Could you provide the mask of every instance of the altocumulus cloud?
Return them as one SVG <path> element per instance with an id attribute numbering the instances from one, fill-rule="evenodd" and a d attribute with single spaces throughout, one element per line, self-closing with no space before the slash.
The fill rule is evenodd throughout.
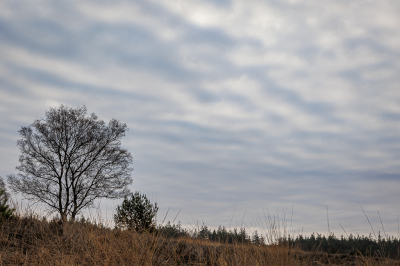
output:
<path id="1" fill-rule="evenodd" d="M 400 91 L 398 87 L 400 66 L 400 4 L 396 1 L 129 1 L 31 1 L 5 0 L 0 3 L 0 92 L 1 136 L 0 172 L 2 176 L 15 172 L 19 154 L 15 145 L 20 127 L 44 116 L 46 109 L 64 104 L 74 107 L 84 104 L 103 119 L 116 118 L 127 123 L 130 129 L 123 143 L 134 155 L 134 183 L 132 188 L 156 197 L 161 206 L 161 216 L 170 206 L 175 215 L 181 209 L 178 219 L 187 224 L 197 220 L 211 226 L 228 225 L 233 215 L 233 225 L 243 224 L 249 228 L 261 226 L 258 217 L 266 209 L 288 216 L 294 203 L 293 227 L 304 232 L 327 232 L 325 205 L 329 207 L 331 230 L 341 233 L 340 222 L 349 233 L 369 233 L 369 226 L 360 208 L 360 204 L 369 215 L 374 227 L 381 226 L 376 210 L 380 211 L 387 232 L 396 234 L 400 181 Z"/>

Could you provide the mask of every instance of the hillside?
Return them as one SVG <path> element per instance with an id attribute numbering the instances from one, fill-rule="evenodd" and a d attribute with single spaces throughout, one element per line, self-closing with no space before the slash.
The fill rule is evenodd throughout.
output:
<path id="1" fill-rule="evenodd" d="M 294 247 L 286 245 L 257 245 L 250 243 L 236 243 L 230 244 L 196 239 L 188 237 L 174 238 L 168 238 L 155 233 L 140 233 L 124 230 L 112 229 L 98 224 L 87 222 L 69 222 L 63 225 L 55 220 L 49 221 L 30 215 L 19 216 L 0 225 L 0 265 L 211 265 L 215 266 L 236 265 L 400 265 L 398 261 L 377 256 L 349 255 L 331 254 L 319 252 L 306 252 Z"/>

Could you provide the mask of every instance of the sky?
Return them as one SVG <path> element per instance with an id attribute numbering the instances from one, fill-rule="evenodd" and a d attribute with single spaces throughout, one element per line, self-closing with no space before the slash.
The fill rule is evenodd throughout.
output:
<path id="1" fill-rule="evenodd" d="M 211 227 L 226 226 L 240 226 L 261 231 L 267 224 L 264 216 L 269 213 L 285 221 L 290 231 L 307 233 L 364 234 L 383 232 L 397 237 L 400 194 L 400 2 L 394 0 L 382 1 L 336 0 L 307 1 L 283 0 L 246 1 L 234 0 L 93 1 L 1 0 L 0 9 L 0 176 L 19 173 L 15 169 L 20 154 L 16 144 L 19 129 L 45 117 L 45 111 L 63 104 L 73 108 L 84 105 L 106 122 L 113 118 L 127 124 L 129 130 L 121 143 L 134 156 L 131 191 L 138 190 L 160 205 L 158 220 L 175 220 L 188 227 L 203 223 Z M 103 201 L 99 205 L 109 218 L 121 200 Z M 16 199 L 23 201 L 22 195 L 15 195 Z"/>

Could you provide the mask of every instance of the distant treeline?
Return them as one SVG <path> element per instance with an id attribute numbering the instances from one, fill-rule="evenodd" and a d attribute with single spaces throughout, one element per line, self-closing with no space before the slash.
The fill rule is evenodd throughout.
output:
<path id="1" fill-rule="evenodd" d="M 369 236 L 359 235 L 355 236 L 351 234 L 347 237 L 342 236 L 339 238 L 332 234 L 328 237 L 322 235 L 314 232 L 310 237 L 300 235 L 295 238 L 288 237 L 288 240 L 283 240 L 282 242 L 302 249 L 306 251 L 318 251 L 331 253 L 350 254 L 361 254 L 364 256 L 372 256 L 379 255 L 385 257 L 392 257 L 390 258 L 400 259 L 400 242 L 398 238 L 388 236 L 387 238 L 383 238 L 379 233 L 377 240 L 373 238 L 371 234 Z"/>
<path id="2" fill-rule="evenodd" d="M 329 237 L 316 233 L 312 233 L 311 236 L 306 236 L 300 235 L 296 237 L 289 237 L 278 240 L 277 245 L 286 245 L 299 248 L 305 251 L 334 253 L 354 255 L 373 256 L 377 255 L 385 257 L 390 257 L 396 259 L 400 259 L 400 239 L 393 237 L 384 238 L 379 235 L 377 240 L 372 237 L 372 235 L 367 236 L 361 235 L 356 236 L 351 234 L 347 237 L 342 236 L 339 238 L 332 233 Z M 211 230 L 205 225 L 200 226 L 196 229 L 189 231 L 188 229 L 182 228 L 180 223 L 176 224 L 169 223 L 157 226 L 157 233 L 166 237 L 175 238 L 185 237 L 208 240 L 213 242 L 232 243 L 252 243 L 258 245 L 266 245 L 264 237 L 255 231 L 252 236 L 248 235 L 245 229 L 243 228 L 229 230 L 225 227 L 221 226 L 216 230 Z"/>
<path id="3" fill-rule="evenodd" d="M 176 238 L 185 237 L 207 240 L 214 242 L 231 243 L 243 243 L 264 244 L 264 238 L 257 233 L 257 230 L 252 237 L 249 236 L 244 228 L 236 228 L 229 230 L 223 226 L 219 226 L 217 230 L 213 230 L 209 229 L 206 225 L 202 225 L 195 229 L 190 231 L 188 229 L 182 228 L 180 223 L 176 224 L 172 224 L 169 222 L 164 225 L 159 225 L 157 228 L 157 233 L 166 237 Z"/>

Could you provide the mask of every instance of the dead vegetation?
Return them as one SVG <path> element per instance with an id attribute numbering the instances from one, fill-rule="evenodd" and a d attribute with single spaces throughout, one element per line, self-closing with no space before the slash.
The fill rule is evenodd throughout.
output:
<path id="1" fill-rule="evenodd" d="M 208 265 L 212 266 L 241 265 L 400 265 L 398 261 L 380 257 L 368 257 L 362 256 L 304 252 L 298 249 L 284 245 L 264 245 L 258 246 L 250 243 L 240 244 L 228 244 L 188 238 L 168 238 L 144 232 L 140 233 L 133 231 L 114 229 L 93 223 L 85 222 L 72 222 L 62 224 L 56 220 L 48 221 L 31 215 L 18 215 L 15 219 L 4 222 L 0 226 L 0 265 L 141 265 Z"/>

